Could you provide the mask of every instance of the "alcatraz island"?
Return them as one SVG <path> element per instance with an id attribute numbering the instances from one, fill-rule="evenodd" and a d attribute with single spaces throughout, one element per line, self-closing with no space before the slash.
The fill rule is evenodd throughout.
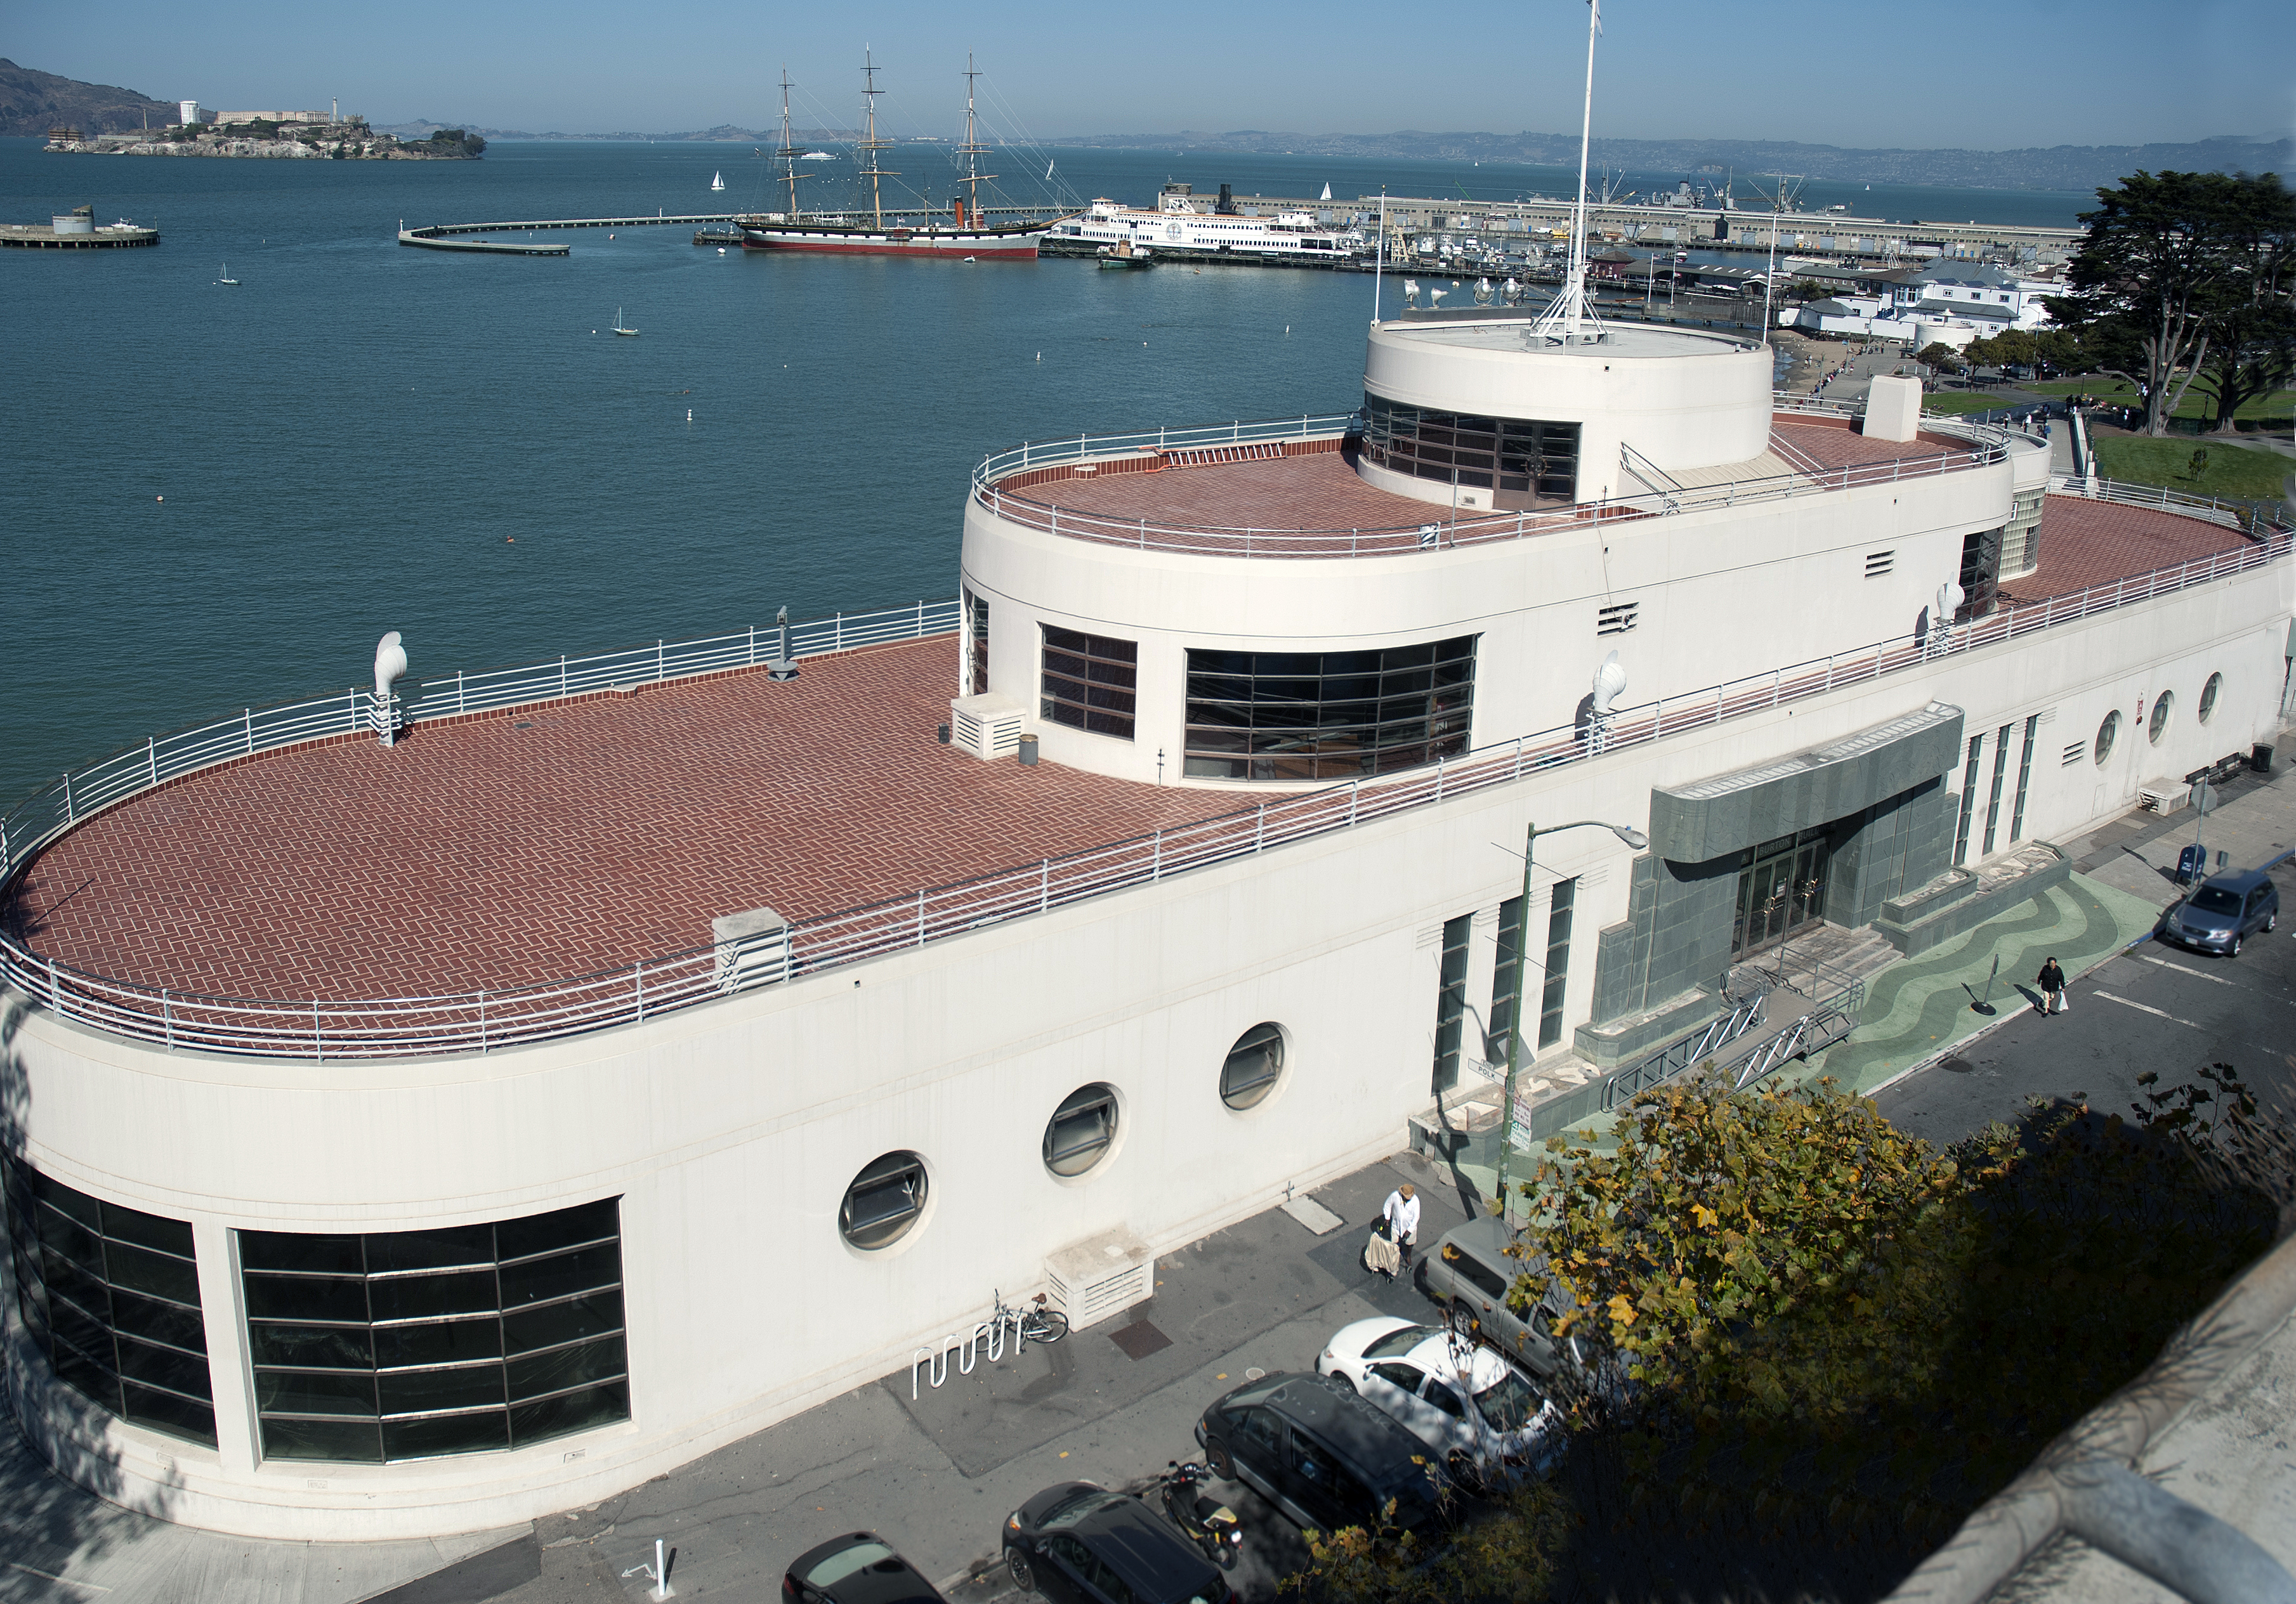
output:
<path id="1" fill-rule="evenodd" d="M 50 127 L 45 151 L 58 153 L 246 158 L 388 160 L 475 160 L 483 153 L 485 139 L 460 129 L 438 128 L 427 139 L 406 139 L 373 128 L 364 116 L 332 110 L 271 110 L 210 111 L 190 100 L 179 102 L 179 119 L 155 130 L 90 134 L 68 124 Z"/>

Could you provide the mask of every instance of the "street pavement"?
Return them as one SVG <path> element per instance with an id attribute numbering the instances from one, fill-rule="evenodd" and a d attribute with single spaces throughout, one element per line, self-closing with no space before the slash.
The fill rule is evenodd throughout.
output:
<path id="1" fill-rule="evenodd" d="M 122 1604 L 259 1599 L 290 1604 L 597 1604 L 652 1595 L 643 1574 L 659 1537 L 675 1552 L 670 1584 L 681 1599 L 769 1600 L 789 1559 L 828 1536 L 865 1526 L 883 1534 L 963 1604 L 988 1604 L 1010 1591 L 996 1557 L 1001 1518 L 1033 1492 L 1064 1478 L 1145 1488 L 1168 1461 L 1196 1455 L 1192 1427 L 1206 1403 L 1258 1371 L 1307 1367 L 1334 1330 L 1377 1312 L 1432 1320 L 1436 1311 L 1412 1289 L 1365 1273 L 1359 1257 L 1370 1221 L 1399 1180 L 1416 1181 L 1423 1201 L 1423 1244 L 1484 1205 L 1470 1177 L 1405 1152 L 1313 1193 L 1342 1223 L 1320 1235 L 1277 1207 L 1160 1259 L 1152 1302 L 1064 1342 L 952 1371 L 938 1390 L 904 1372 L 846 1395 L 615 1498 L 507 1531 L 423 1543 L 266 1543 L 198 1532 L 122 1510 L 49 1477 L 12 1433 L 0 1447 L 0 1604 L 65 1600 Z M 2187 814 L 2120 819 L 2066 847 L 2083 872 L 1945 951 L 1885 970 L 1860 1034 L 1800 1074 L 1829 1073 L 1877 1094 L 1882 1111 L 1916 1133 L 1944 1143 L 2022 1111 L 2025 1099 L 2084 1096 L 2100 1110 L 2126 1110 L 2146 1068 L 2171 1080 L 2227 1061 L 2282 1110 L 2296 1082 L 2296 918 L 2230 961 L 2187 953 L 2146 938 L 2152 911 L 2174 897 L 2174 856 L 2194 827 Z M 2296 844 L 2296 784 L 2282 775 L 2235 782 L 2203 829 L 2243 866 L 2267 865 Z M 1223 1487 L 1247 1523 L 1240 1588 L 1256 1604 L 1306 1558 L 1296 1532 L 1241 1488 Z M 2039 962 L 2030 948 L 2049 942 L 2076 978 L 2070 1014 L 2043 1019 L 2015 988 Z M 2014 947 L 1988 1016 L 1972 1008 L 1992 953 Z"/>

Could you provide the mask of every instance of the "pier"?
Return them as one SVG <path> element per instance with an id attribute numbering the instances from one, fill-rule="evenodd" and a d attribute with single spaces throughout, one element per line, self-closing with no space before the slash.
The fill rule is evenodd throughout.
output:
<path id="1" fill-rule="evenodd" d="M 424 225 L 409 229 L 402 221 L 398 238 L 400 245 L 442 250 L 527 256 L 565 257 L 570 250 L 567 242 L 529 243 L 519 241 L 463 238 L 460 236 L 549 233 L 566 231 L 668 226 L 735 225 L 745 214 L 670 214 L 660 211 L 656 216 L 508 221 Z M 912 208 L 887 214 L 888 226 L 914 227 L 934 222 L 954 223 L 952 209 Z M 1073 214 L 1070 209 L 1049 207 L 984 208 L 982 217 L 1047 220 Z M 849 209 L 842 212 L 823 211 L 804 213 L 807 217 L 851 217 L 857 214 Z"/>
<path id="2" fill-rule="evenodd" d="M 61 230 L 51 225 L 0 225 L 0 247 L 24 249 L 64 250 L 117 249 L 156 246 L 160 237 L 158 228 L 123 224 L 96 227 L 86 231 Z"/>

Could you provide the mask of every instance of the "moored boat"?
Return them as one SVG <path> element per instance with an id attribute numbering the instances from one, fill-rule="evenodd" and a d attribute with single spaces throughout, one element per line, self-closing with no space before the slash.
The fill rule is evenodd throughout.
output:
<path id="1" fill-rule="evenodd" d="M 783 141 L 774 158 L 783 166 L 790 202 L 783 212 L 737 217 L 745 249 L 941 257 L 967 259 L 1033 259 L 1051 225 L 1033 223 L 996 224 L 987 221 L 979 203 L 978 184 L 996 175 L 979 173 L 979 158 L 988 151 L 977 139 L 972 80 L 978 76 L 968 59 L 965 139 L 955 152 L 965 159 L 967 195 L 952 201 L 950 221 L 914 222 L 897 207 L 890 217 L 883 204 L 882 179 L 899 174 L 879 166 L 879 154 L 892 144 L 878 136 L 874 115 L 873 61 L 865 62 L 864 137 L 854 148 L 862 164 L 856 176 L 869 182 L 867 216 L 802 210 L 799 202 L 797 162 L 814 159 L 791 142 L 786 71 L 783 78 Z"/>

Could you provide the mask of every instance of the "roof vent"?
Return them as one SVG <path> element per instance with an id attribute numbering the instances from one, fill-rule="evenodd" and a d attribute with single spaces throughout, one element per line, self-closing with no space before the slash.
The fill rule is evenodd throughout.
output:
<path id="1" fill-rule="evenodd" d="M 1026 716 L 1026 708 L 1015 700 L 993 692 L 952 700 L 952 745 L 986 761 L 1017 753 Z"/>
<path id="2" fill-rule="evenodd" d="M 1865 561 L 1865 577 L 1869 579 L 1887 576 L 1894 570 L 1894 549 L 1867 553 Z"/>
<path id="3" fill-rule="evenodd" d="M 1638 619 L 1638 602 L 1628 602 L 1598 608 L 1597 635 L 1602 636 L 1620 634 L 1635 629 Z"/>
<path id="4" fill-rule="evenodd" d="M 760 908 L 712 919 L 712 938 L 715 948 L 714 977 L 718 991 L 727 994 L 789 978 L 789 923 L 770 908 Z"/>

